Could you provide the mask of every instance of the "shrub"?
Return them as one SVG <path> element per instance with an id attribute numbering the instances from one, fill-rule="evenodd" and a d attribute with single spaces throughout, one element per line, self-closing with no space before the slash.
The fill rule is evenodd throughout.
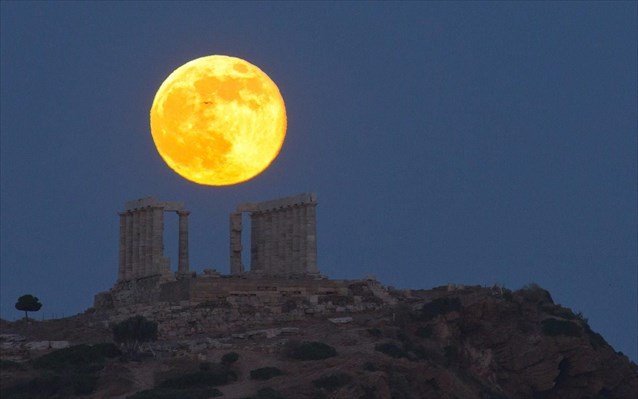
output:
<path id="1" fill-rule="evenodd" d="M 282 395 L 277 391 L 271 388 L 268 387 L 258 390 L 255 399 L 284 399 Z"/>
<path id="2" fill-rule="evenodd" d="M 149 320 L 142 316 L 134 316 L 123 321 L 113 326 L 113 335 L 114 341 L 121 344 L 125 347 L 127 354 L 133 357 L 136 357 L 138 353 L 139 347 L 142 343 L 155 341 L 157 338 L 157 323 Z"/>
<path id="3" fill-rule="evenodd" d="M 540 304 L 552 304 L 554 303 L 550 293 L 535 283 L 530 283 L 525 286 L 521 289 L 515 292 L 520 295 L 527 301 L 534 302 Z"/>
<path id="4" fill-rule="evenodd" d="M 57 398 L 68 397 L 75 395 L 84 395 L 92 393 L 96 388 L 98 376 L 91 372 L 85 372 L 78 369 L 69 369 L 61 373 L 56 371 L 46 370 L 36 377 L 7 389 L 3 389 L 0 396 L 4 399 L 20 399 L 43 398 L 53 397 Z"/>
<path id="5" fill-rule="evenodd" d="M 207 399 L 211 397 L 218 397 L 224 395 L 217 388 L 201 388 L 179 389 L 155 388 L 153 389 L 142 391 L 127 397 L 127 399 Z"/>
<path id="6" fill-rule="evenodd" d="M 422 338 L 431 338 L 433 334 L 433 330 L 431 326 L 423 326 L 421 327 L 420 327 L 416 330 L 415 335 Z"/>
<path id="7" fill-rule="evenodd" d="M 545 335 L 552 336 L 565 336 L 576 337 L 581 335 L 581 331 L 578 325 L 570 321 L 561 320 L 550 318 L 542 321 L 542 330 Z"/>
<path id="8" fill-rule="evenodd" d="M 301 342 L 303 343 L 290 342 L 288 349 L 288 356 L 294 359 L 301 360 L 320 360 L 336 356 L 337 353 L 334 347 L 321 342 Z"/>
<path id="9" fill-rule="evenodd" d="M 586 324 L 585 327 L 585 331 L 589 339 L 590 344 L 596 349 L 602 347 L 608 346 L 608 344 L 604 338 L 599 334 L 595 332 Z"/>
<path id="10" fill-rule="evenodd" d="M 36 397 L 62 397 L 66 394 L 67 396 L 73 392 L 66 386 L 59 375 L 50 371 L 44 371 L 43 373 L 32 379 L 2 390 L 0 396 L 4 399 L 30 399 Z"/>
<path id="11" fill-rule="evenodd" d="M 370 335 L 377 338 L 382 336 L 382 331 L 378 328 L 371 328 L 367 329 L 367 331 Z"/>
<path id="12" fill-rule="evenodd" d="M 385 343 L 378 344 L 375 346 L 375 350 L 383 353 L 394 358 L 400 358 L 407 357 L 407 353 L 397 345 L 391 342 L 387 342 Z"/>
<path id="13" fill-rule="evenodd" d="M 213 367 L 213 363 L 211 362 L 201 362 L 199 365 L 199 370 L 202 371 L 210 371 L 212 368 Z"/>
<path id="14" fill-rule="evenodd" d="M 363 368 L 365 371 L 369 371 L 373 372 L 378 370 L 377 366 L 373 363 L 369 361 L 363 364 Z"/>
<path id="15" fill-rule="evenodd" d="M 43 369 L 58 370 L 68 368 L 81 368 L 85 371 L 88 369 L 94 369 L 98 370 L 102 368 L 106 357 L 115 357 L 121 352 L 112 344 L 98 344 L 93 346 L 82 344 L 58 350 L 37 358 L 32 362 L 35 369 Z"/>
<path id="16" fill-rule="evenodd" d="M 0 359 L 0 370 L 2 371 L 15 370 L 24 370 L 24 366 L 21 364 L 17 362 L 9 360 L 4 359 Z"/>
<path id="17" fill-rule="evenodd" d="M 283 375 L 284 374 L 279 368 L 275 367 L 265 367 L 256 369 L 250 371 L 250 378 L 257 380 L 267 380 L 277 376 Z"/>
<path id="18" fill-rule="evenodd" d="M 235 352 L 231 352 L 224 354 L 221 359 L 222 363 L 222 364 L 227 365 L 234 363 L 239 359 L 239 355 Z"/>
<path id="19" fill-rule="evenodd" d="M 461 304 L 459 298 L 438 298 L 426 304 L 424 304 L 421 310 L 421 318 L 424 320 L 430 320 L 440 315 L 444 315 L 453 311 L 459 311 L 461 308 Z"/>
<path id="20" fill-rule="evenodd" d="M 224 368 L 216 367 L 218 368 L 208 371 L 198 371 L 184 374 L 174 377 L 168 379 L 159 384 L 158 388 L 179 389 L 212 387 L 226 384 L 230 382 L 234 381 L 238 378 L 235 373 Z"/>
<path id="21" fill-rule="evenodd" d="M 459 355 L 459 351 L 458 347 L 451 345 L 444 347 L 444 354 L 448 365 L 455 363 L 458 359 Z"/>
<path id="22" fill-rule="evenodd" d="M 337 389 L 348 384 L 352 380 L 351 376 L 345 373 L 340 372 L 336 372 L 331 374 L 325 375 L 316 380 L 313 381 L 313 385 L 318 388 L 327 390 L 332 391 Z"/>

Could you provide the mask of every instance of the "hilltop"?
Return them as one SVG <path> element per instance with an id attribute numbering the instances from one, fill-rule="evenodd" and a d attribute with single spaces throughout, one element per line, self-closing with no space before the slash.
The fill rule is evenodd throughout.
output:
<path id="1" fill-rule="evenodd" d="M 499 288 L 449 286 L 427 290 L 389 291 L 391 299 L 373 308 L 353 311 L 328 301 L 326 311 L 285 320 L 279 318 L 247 317 L 231 324 L 204 323 L 186 328 L 178 322 L 188 315 L 201 317 L 202 306 L 179 305 L 169 309 L 139 308 L 152 319 L 152 315 L 171 313 L 170 325 L 179 327 L 180 335 L 162 334 L 139 361 L 121 361 L 117 355 L 101 349 L 98 361 L 86 360 L 94 370 L 79 386 L 88 398 L 199 398 L 219 396 L 223 398 L 501 398 L 638 398 L 638 366 L 607 344 L 604 338 L 592 330 L 582 316 L 553 302 L 551 295 L 540 287 L 532 286 L 514 292 Z M 74 382 L 63 386 L 65 366 L 42 356 L 48 353 L 62 353 L 71 349 L 52 349 L 48 347 L 110 342 L 109 315 L 90 309 L 82 314 L 65 319 L 37 322 L 2 322 L 2 398 L 64 397 L 78 391 Z M 235 352 L 239 356 L 235 362 L 221 362 L 223 355 Z M 163 315 L 164 331 L 169 320 Z M 223 305 L 208 303 L 210 308 Z"/>

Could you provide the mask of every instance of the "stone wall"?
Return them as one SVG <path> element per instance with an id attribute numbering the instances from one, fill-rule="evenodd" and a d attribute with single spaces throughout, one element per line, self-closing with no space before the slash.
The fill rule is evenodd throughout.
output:
<path id="1" fill-rule="evenodd" d="M 109 323 L 121 321 L 134 315 L 142 315 L 151 320 L 158 322 L 160 338 L 184 337 L 204 333 L 222 332 L 226 333 L 276 322 L 298 320 L 310 317 L 324 317 L 373 310 L 395 304 L 392 299 L 378 293 L 388 293 L 375 281 L 366 280 L 350 281 L 337 281 L 323 280 L 312 282 L 291 282 L 285 285 L 273 285 L 255 280 L 218 278 L 218 286 L 206 284 L 197 279 L 164 284 L 162 289 L 169 289 L 174 294 L 188 288 L 192 294 L 203 295 L 196 299 L 185 300 L 161 301 L 153 303 L 134 303 L 109 309 L 96 309 L 105 314 Z M 223 287 L 232 287 L 238 290 L 227 290 Z M 209 294 L 216 291 L 217 295 Z"/>

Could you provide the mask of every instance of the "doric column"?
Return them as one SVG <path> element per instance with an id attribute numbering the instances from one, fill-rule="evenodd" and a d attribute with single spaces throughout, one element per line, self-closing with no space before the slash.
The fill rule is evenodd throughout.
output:
<path id="1" fill-rule="evenodd" d="M 159 272 L 161 271 L 161 268 L 164 249 L 163 246 L 163 216 L 164 210 L 160 207 L 152 207 L 152 226 L 151 262 L 154 268 Z"/>
<path id="2" fill-rule="evenodd" d="M 301 204 L 299 211 L 299 231 L 300 236 L 299 259 L 300 261 L 298 265 L 299 270 L 303 272 L 307 271 L 307 209 L 307 205 Z"/>
<path id="3" fill-rule="evenodd" d="M 189 264 L 188 241 L 188 216 L 190 213 L 190 211 L 182 210 L 184 211 L 176 211 L 179 217 L 179 221 L 178 264 L 178 273 L 185 274 L 189 272 Z"/>
<path id="4" fill-rule="evenodd" d="M 307 214 L 306 219 L 307 223 L 306 238 L 307 243 L 306 254 L 307 258 L 306 269 L 305 271 L 308 273 L 314 274 L 318 273 L 317 264 L 317 255 L 316 232 L 316 204 L 311 203 L 307 205 Z"/>
<path id="5" fill-rule="evenodd" d="M 241 240 L 242 228 L 242 215 L 240 212 L 230 213 L 229 223 L 230 221 L 230 269 L 232 275 L 239 275 L 243 273 L 242 256 L 242 244 Z"/>
<path id="6" fill-rule="evenodd" d="M 132 245 L 133 249 L 132 254 L 132 277 L 141 277 L 140 266 L 140 226 L 139 217 L 140 215 L 139 210 L 134 210 L 132 214 L 133 218 L 133 236 Z"/>
<path id="7" fill-rule="evenodd" d="M 285 210 L 284 215 L 285 242 L 285 269 L 286 273 L 291 273 L 294 271 L 293 268 L 293 227 L 294 221 L 293 217 L 294 213 L 294 209 L 292 206 L 288 206 Z"/>
<path id="8" fill-rule="evenodd" d="M 122 212 L 118 213 L 120 218 L 119 231 L 119 260 L 118 277 L 118 281 L 122 281 L 126 279 L 126 239 L 127 241 L 126 232 L 126 213 Z"/>
<path id="9" fill-rule="evenodd" d="M 260 216 L 259 212 L 251 212 L 250 215 L 251 222 L 250 241 L 250 252 L 251 256 L 250 263 L 250 270 L 252 271 L 259 270 L 260 257 L 261 257 L 259 245 L 260 243 L 260 235 L 259 231 L 260 227 Z"/>
<path id="10" fill-rule="evenodd" d="M 264 246 L 262 266 L 261 272 L 268 273 L 271 268 L 272 262 L 273 242 L 272 235 L 273 211 L 265 211 L 263 214 L 262 232 L 261 234 L 264 240 Z"/>
<path id="11" fill-rule="evenodd" d="M 300 244 L 301 240 L 300 231 L 300 205 L 294 205 L 291 210 L 292 236 L 291 266 L 291 270 L 296 274 L 300 272 Z"/>
<path id="12" fill-rule="evenodd" d="M 265 220 L 264 213 L 259 211 L 251 213 L 251 256 L 250 271 L 264 271 L 265 251 L 265 236 L 264 238 Z"/>
<path id="13" fill-rule="evenodd" d="M 155 266 L 152 261 L 153 249 L 153 211 L 151 207 L 147 207 L 145 211 L 145 217 L 146 231 L 145 238 L 145 262 L 148 275 L 152 275 L 157 274 L 158 270 L 153 266 Z"/>
<path id="14" fill-rule="evenodd" d="M 272 213 L 272 233 L 273 248 L 272 261 L 269 273 L 279 274 L 281 265 L 280 252 L 280 214 L 279 210 L 274 210 Z"/>
<path id="15" fill-rule="evenodd" d="M 133 267 L 132 263 L 133 253 L 133 216 L 131 212 L 127 211 L 125 216 L 126 222 L 126 251 L 125 258 L 125 279 L 130 280 L 133 275 Z"/>
<path id="16" fill-rule="evenodd" d="M 147 276 L 149 273 L 146 255 L 147 246 L 147 242 L 146 238 L 147 234 L 147 210 L 143 208 L 138 211 L 139 213 L 139 231 L 140 229 L 139 238 L 139 268 L 141 276 Z"/>

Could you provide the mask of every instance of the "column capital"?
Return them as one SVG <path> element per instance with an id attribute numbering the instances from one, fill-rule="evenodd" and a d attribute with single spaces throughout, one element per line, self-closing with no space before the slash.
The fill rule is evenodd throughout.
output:
<path id="1" fill-rule="evenodd" d="M 187 210 L 179 210 L 175 212 L 180 216 L 186 216 L 190 215 L 191 212 Z"/>

